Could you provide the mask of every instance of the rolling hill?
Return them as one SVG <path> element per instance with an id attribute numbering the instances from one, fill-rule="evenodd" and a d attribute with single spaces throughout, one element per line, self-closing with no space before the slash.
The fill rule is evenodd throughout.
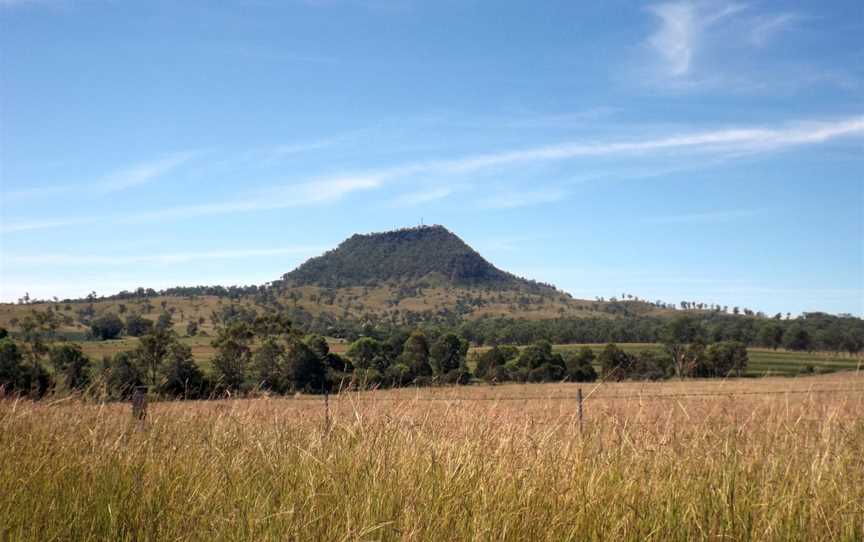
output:
<path id="1" fill-rule="evenodd" d="M 289 310 L 295 320 L 360 321 L 381 320 L 396 324 L 490 316 L 505 316 L 536 320 L 606 314 L 607 303 L 574 299 L 550 285 L 518 277 L 495 266 L 444 226 L 435 225 L 376 233 L 352 235 L 333 249 L 313 258 L 269 284 L 238 287 L 206 286 L 176 287 L 158 292 L 142 288 L 99 298 L 39 302 L 20 305 L 0 304 L 0 325 L 14 329 L 18 320 L 36 305 L 50 305 L 64 317 L 63 331 L 84 333 L 91 318 L 108 311 L 123 314 L 128 310 L 153 320 L 166 310 L 173 314 L 178 332 L 190 319 L 203 320 L 202 329 L 210 329 L 213 318 L 229 307 L 262 310 Z M 630 302 L 632 310 L 639 309 L 639 304 Z M 639 310 L 651 310 L 647 304 Z"/>

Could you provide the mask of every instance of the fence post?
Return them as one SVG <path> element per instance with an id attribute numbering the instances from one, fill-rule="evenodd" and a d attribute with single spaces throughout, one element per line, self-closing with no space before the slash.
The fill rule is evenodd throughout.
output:
<path id="1" fill-rule="evenodd" d="M 579 421 L 580 433 L 580 437 L 583 433 L 583 396 L 582 389 L 580 386 L 577 390 L 578 409 Z"/>
<path id="2" fill-rule="evenodd" d="M 324 392 L 324 396 L 325 418 L 325 435 L 329 434 L 331 422 L 330 420 L 329 397 L 329 391 L 325 385 Z"/>
<path id="3" fill-rule="evenodd" d="M 143 422 L 146 418 L 147 410 L 147 386 L 136 386 L 134 389 L 132 399 L 132 413 L 133 419 Z"/>

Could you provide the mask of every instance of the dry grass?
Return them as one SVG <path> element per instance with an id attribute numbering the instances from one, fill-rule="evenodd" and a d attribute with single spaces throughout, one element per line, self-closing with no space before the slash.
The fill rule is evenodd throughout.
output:
<path id="1" fill-rule="evenodd" d="M 585 434 L 580 435 L 574 385 L 559 384 L 379 391 L 331 396 L 331 427 L 326 431 L 322 397 L 156 403 L 144 428 L 130 422 L 129 405 L 0 401 L 0 539 L 7 540 L 287 540 L 527 540 L 746 540 L 862 540 L 864 531 L 864 392 L 864 376 L 840 374 L 808 378 L 601 385 L 586 400 Z"/>

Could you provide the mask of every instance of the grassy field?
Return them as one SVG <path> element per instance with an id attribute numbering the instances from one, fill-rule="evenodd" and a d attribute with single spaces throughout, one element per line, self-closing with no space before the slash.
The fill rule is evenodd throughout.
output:
<path id="1" fill-rule="evenodd" d="M 862 540 L 864 532 L 864 377 L 852 373 L 801 378 L 606 384 L 586 389 L 584 432 L 580 432 L 574 384 L 534 384 L 378 391 L 331 396 L 328 425 L 321 397 L 156 403 L 144 426 L 131 422 L 128 404 L 81 404 L 68 399 L 54 403 L 0 400 L 0 540 L 688 540 Z"/>

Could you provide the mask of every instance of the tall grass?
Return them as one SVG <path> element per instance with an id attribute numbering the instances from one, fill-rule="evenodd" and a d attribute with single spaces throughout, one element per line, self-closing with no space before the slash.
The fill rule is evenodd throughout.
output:
<path id="1" fill-rule="evenodd" d="M 840 392 L 657 399 L 656 394 L 680 390 L 672 384 L 607 384 L 587 400 L 585 434 L 580 434 L 575 402 L 542 398 L 572 394 L 575 388 L 567 385 L 517 385 L 488 388 L 380 391 L 331 397 L 331 427 L 327 432 L 321 398 L 289 398 L 153 404 L 145 425 L 132 422 L 128 405 L 0 401 L 0 540 L 26 540 L 610 540 L 864 540 L 864 393 Z M 702 383 L 700 389 L 779 390 L 789 381 L 767 379 L 740 383 Z M 864 388 L 864 377 L 796 379 L 796 386 Z M 602 397 L 635 394 L 643 398 L 621 400 Z"/>

